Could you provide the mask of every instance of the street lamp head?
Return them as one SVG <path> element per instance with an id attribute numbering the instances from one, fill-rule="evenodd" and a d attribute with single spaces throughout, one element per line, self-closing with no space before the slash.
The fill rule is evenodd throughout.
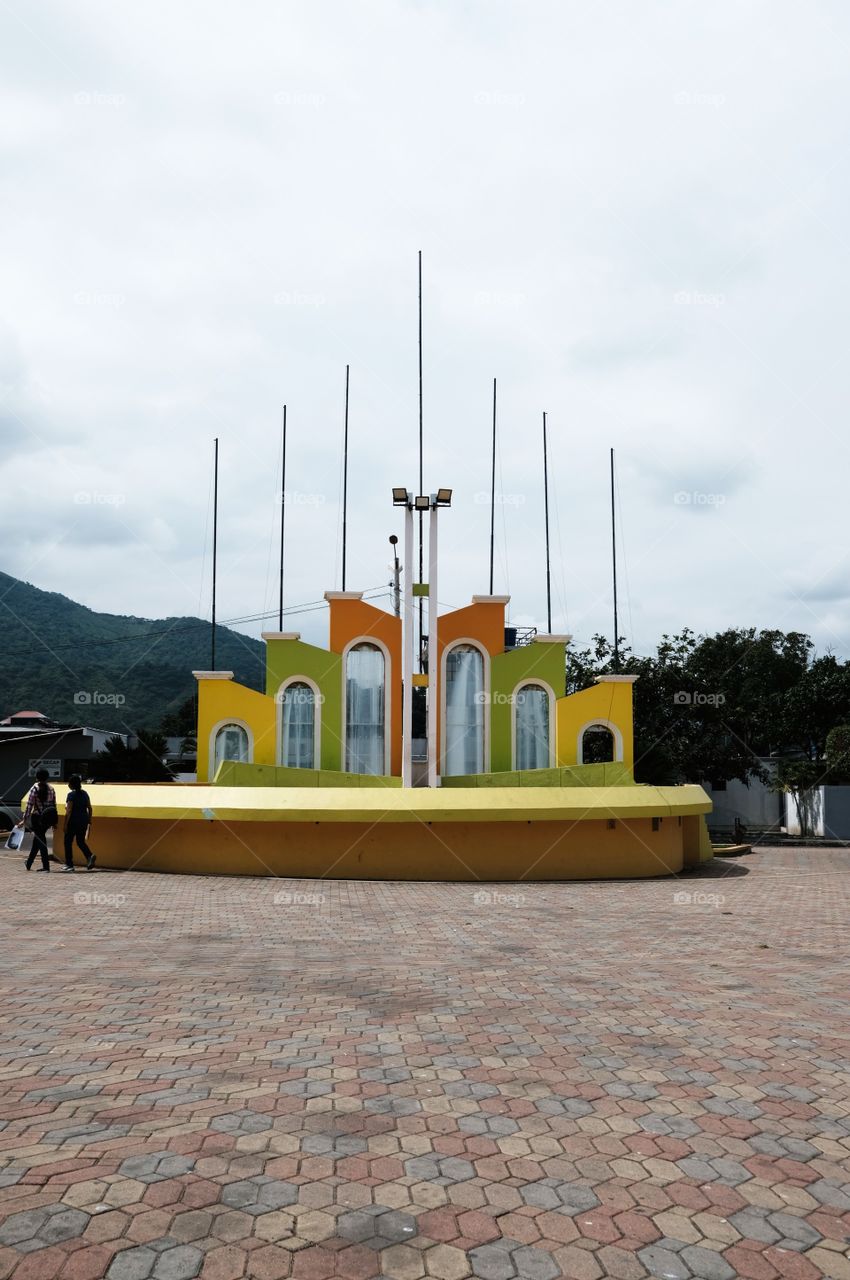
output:
<path id="1" fill-rule="evenodd" d="M 406 488 L 402 487 L 393 487 L 392 492 L 394 506 L 409 506 L 412 498 L 412 496 Z"/>
<path id="2" fill-rule="evenodd" d="M 389 536 L 389 542 L 394 548 L 398 543 L 398 537 L 394 534 Z"/>
<path id="3" fill-rule="evenodd" d="M 437 506 L 450 506 L 452 498 L 452 489 L 448 488 L 439 488 L 434 499 Z"/>
<path id="4" fill-rule="evenodd" d="M 430 498 L 426 495 L 420 495 L 415 498 L 414 502 L 414 506 L 417 511 L 428 511 L 430 508 Z"/>

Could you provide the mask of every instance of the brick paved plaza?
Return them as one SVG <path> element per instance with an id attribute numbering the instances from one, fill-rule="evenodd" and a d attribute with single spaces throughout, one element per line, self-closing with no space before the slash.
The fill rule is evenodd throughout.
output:
<path id="1" fill-rule="evenodd" d="M 0 1278 L 146 1280 L 323 1277 L 460 1280 L 634 1277 L 850 1279 L 850 1026 L 846 954 L 850 851 L 773 850 L 673 880 L 489 886 L 211 879 L 143 874 L 25 874 L 18 856 L 0 858 L 3 939 L 0 1125 Z"/>

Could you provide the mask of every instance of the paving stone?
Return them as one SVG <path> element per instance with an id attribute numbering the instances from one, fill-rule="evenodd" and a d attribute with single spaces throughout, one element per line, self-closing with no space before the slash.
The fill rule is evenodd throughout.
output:
<path id="1" fill-rule="evenodd" d="M 834 946 L 834 922 L 850 912 L 845 851 L 759 848 L 733 875 L 723 859 L 682 877 L 690 892 L 722 891 L 732 914 L 697 912 L 671 922 L 672 881 L 522 884 L 526 911 L 470 915 L 469 894 L 450 884 L 283 881 L 288 891 L 322 893 L 323 911 L 288 912 L 284 930 L 266 881 L 98 872 L 97 885 L 138 895 L 120 914 L 72 913 L 11 861 L 0 859 L 0 915 L 17 945 L 0 953 L 0 1280 L 335 1280 L 542 1280 L 640 1280 L 649 1275 L 671 1280 L 848 1280 L 848 1055 L 835 1038 L 848 983 L 848 961 Z M 66 981 L 57 986 L 51 946 L 62 936 Z M 820 892 L 789 894 L 786 886 L 805 874 Z"/>

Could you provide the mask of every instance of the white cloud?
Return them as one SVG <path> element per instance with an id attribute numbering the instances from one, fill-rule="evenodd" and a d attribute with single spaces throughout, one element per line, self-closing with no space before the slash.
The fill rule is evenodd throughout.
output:
<path id="1" fill-rule="evenodd" d="M 314 498 L 288 507 L 288 601 L 313 601 L 337 581 L 344 364 L 352 364 L 349 586 L 369 587 L 388 580 L 388 533 L 401 532 L 388 488 L 415 481 L 417 466 L 416 251 L 424 249 L 426 482 L 454 485 L 456 505 L 442 520 L 441 599 L 459 605 L 486 586 L 489 516 L 474 495 L 488 489 L 491 377 L 499 376 L 501 491 L 524 497 L 498 510 L 497 588 L 513 591 L 515 617 L 545 619 L 539 414 L 551 414 L 555 626 L 583 640 L 610 624 L 607 448 L 617 447 L 623 538 L 623 627 L 644 651 L 664 631 L 746 624 L 802 628 L 847 652 L 850 602 L 835 592 L 827 616 L 786 589 L 840 539 L 847 457 L 843 369 L 848 297 L 848 14 L 838 0 L 712 5 L 437 2 L 259 3 L 247 10 L 216 1 L 124 6 L 36 1 L 2 15 L 4 80 L 0 340 L 4 569 L 101 609 L 151 616 L 192 613 L 208 602 L 208 505 L 212 437 L 222 440 L 220 614 L 234 618 L 274 607 L 280 403 L 290 403 L 288 487 Z M 124 503 L 73 503 L 79 491 L 124 495 Z M 291 621 L 321 639 L 322 614 Z M 27 508 L 9 517 L 10 495 Z"/>

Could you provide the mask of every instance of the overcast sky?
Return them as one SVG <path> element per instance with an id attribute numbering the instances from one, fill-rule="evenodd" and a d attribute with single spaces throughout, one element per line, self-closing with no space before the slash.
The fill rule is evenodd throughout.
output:
<path id="1" fill-rule="evenodd" d="M 807 630 L 823 648 L 850 655 L 850 579 L 847 560 L 847 334 L 850 311 L 850 8 L 839 0 L 622 0 L 356 0 L 149 2 L 9 0 L 2 8 L 0 387 L 0 569 L 101 610 L 154 617 L 208 612 L 212 440 L 221 438 L 219 618 L 275 609 L 281 404 L 289 404 L 286 626 L 324 644 L 327 614 L 294 611 L 340 583 L 340 490 L 345 364 L 351 364 L 348 588 L 371 589 L 389 580 L 388 534 L 403 531 L 389 498 L 392 484 L 417 485 L 417 250 L 424 251 L 425 487 L 453 486 L 454 506 L 441 519 L 440 602 L 457 607 L 488 588 L 491 379 L 500 381 L 496 590 L 510 592 L 513 620 L 545 625 L 541 412 L 550 422 L 554 630 L 572 631 L 580 644 L 611 627 L 608 447 L 617 449 L 623 633 L 643 653 L 665 632 L 743 625 Z"/>

